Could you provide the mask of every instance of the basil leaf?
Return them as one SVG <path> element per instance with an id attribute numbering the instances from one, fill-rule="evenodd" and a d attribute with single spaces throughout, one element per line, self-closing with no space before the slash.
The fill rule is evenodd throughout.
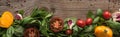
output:
<path id="1" fill-rule="evenodd" d="M 95 17 L 92 11 L 90 9 L 87 14 L 87 18 L 94 18 Z"/>
<path id="2" fill-rule="evenodd" d="M 78 27 L 76 26 L 74 26 L 73 29 L 74 30 L 77 32 L 78 32 Z"/>
<path id="3" fill-rule="evenodd" d="M 19 12 L 22 16 L 24 14 L 24 10 L 18 10 L 18 14 Z"/>
<path id="4" fill-rule="evenodd" d="M 7 37 L 6 34 L 3 34 L 2 37 Z"/>
<path id="5" fill-rule="evenodd" d="M 109 27 L 114 28 L 112 29 L 120 30 L 120 23 L 112 21 L 108 21 L 106 22 Z"/>
<path id="6" fill-rule="evenodd" d="M 94 28 L 94 26 L 92 25 L 88 26 L 87 26 L 84 31 L 85 32 L 92 32 Z"/>
<path id="7" fill-rule="evenodd" d="M 29 17 L 26 17 L 22 20 L 21 25 L 24 25 L 29 23 L 34 20 L 34 18 L 27 16 Z"/>
<path id="8" fill-rule="evenodd" d="M 22 37 L 23 35 L 24 28 L 22 26 L 18 25 L 14 25 L 14 29 L 15 29 L 14 35 L 18 37 Z"/>
<path id="9" fill-rule="evenodd" d="M 95 37 L 93 33 L 82 33 L 84 34 L 80 34 L 79 37 Z"/>
<path id="10" fill-rule="evenodd" d="M 5 37 L 12 37 L 14 33 L 14 31 L 15 31 L 13 27 L 11 26 L 12 27 L 8 28 L 5 35 L 7 36 Z"/>
<path id="11" fill-rule="evenodd" d="M 39 9 L 38 8 L 34 8 L 32 11 L 31 16 L 32 17 L 36 16 L 38 13 L 39 15 L 38 11 Z"/>
<path id="12" fill-rule="evenodd" d="M 102 17 L 102 13 L 103 13 L 102 9 L 97 9 L 97 15 L 101 17 Z"/>
<path id="13" fill-rule="evenodd" d="M 44 17 L 46 18 L 51 17 L 53 14 L 54 13 L 49 13 L 49 14 Z"/>
<path id="14" fill-rule="evenodd" d="M 96 17 L 93 21 L 93 23 L 95 23 L 99 22 L 100 17 Z"/>

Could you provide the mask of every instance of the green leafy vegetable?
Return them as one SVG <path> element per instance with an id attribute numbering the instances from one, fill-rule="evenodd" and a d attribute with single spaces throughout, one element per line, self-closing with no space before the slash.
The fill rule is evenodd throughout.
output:
<path id="1" fill-rule="evenodd" d="M 84 32 L 93 32 L 94 31 L 95 25 L 89 25 L 91 26 L 87 26 L 84 30 Z"/>
<path id="2" fill-rule="evenodd" d="M 93 19 L 95 17 L 92 11 L 90 9 L 87 14 L 87 18 L 92 18 Z"/>
<path id="3" fill-rule="evenodd" d="M 6 37 L 13 37 L 14 31 L 15 31 L 13 27 L 11 26 L 12 27 L 8 28 L 5 34 Z M 3 34 L 3 36 L 4 36 L 4 35 Z"/>
<path id="4" fill-rule="evenodd" d="M 22 16 L 24 14 L 24 10 L 18 10 L 18 14 L 19 12 Z"/>
<path id="5" fill-rule="evenodd" d="M 99 22 L 100 17 L 96 17 L 93 21 L 93 23 L 95 23 Z"/>
<path id="6" fill-rule="evenodd" d="M 22 37 L 23 35 L 24 28 L 22 26 L 18 25 L 14 25 L 14 31 L 15 29 L 14 34 L 15 35 L 18 37 Z"/>
<path id="7" fill-rule="evenodd" d="M 35 19 L 31 17 L 26 17 L 22 20 L 21 25 L 24 25 L 29 23 Z"/>
<path id="8" fill-rule="evenodd" d="M 102 13 L 103 13 L 102 9 L 97 9 L 97 15 L 101 17 L 102 17 Z"/>

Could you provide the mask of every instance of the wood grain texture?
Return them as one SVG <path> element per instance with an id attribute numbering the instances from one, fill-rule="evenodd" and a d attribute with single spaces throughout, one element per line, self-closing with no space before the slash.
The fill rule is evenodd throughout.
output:
<path id="1" fill-rule="evenodd" d="M 49 11 L 52 11 L 53 8 L 55 13 L 54 12 L 54 16 L 57 16 L 63 18 L 63 19 L 69 17 L 74 17 L 79 18 L 85 20 L 86 18 L 86 14 L 88 10 L 90 10 L 94 11 L 95 14 L 97 12 L 95 11 L 99 8 L 103 9 L 104 10 L 114 10 L 112 11 L 117 10 L 120 8 L 120 5 L 119 0 L 114 1 L 116 0 L 112 1 L 114 0 L 8 0 L 10 1 L 6 0 L 0 0 L 0 15 L 3 11 L 8 10 L 14 13 L 15 11 L 23 9 L 25 12 L 24 16 L 25 14 L 25 16 L 29 16 L 30 13 L 34 7 L 40 7 L 38 8 L 44 7 L 48 8 Z"/>

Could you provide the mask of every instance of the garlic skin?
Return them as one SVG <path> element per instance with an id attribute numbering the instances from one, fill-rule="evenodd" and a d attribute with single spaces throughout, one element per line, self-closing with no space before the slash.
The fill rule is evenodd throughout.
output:
<path id="1" fill-rule="evenodd" d="M 71 30 L 74 25 L 73 22 L 70 26 L 70 28 Z"/>
<path id="2" fill-rule="evenodd" d="M 17 13 L 16 12 L 15 19 L 20 20 L 24 19 L 23 18 L 21 14 Z"/>
<path id="3" fill-rule="evenodd" d="M 120 21 L 120 12 L 119 11 L 112 13 L 113 22 L 114 21 L 117 22 L 115 21 Z"/>

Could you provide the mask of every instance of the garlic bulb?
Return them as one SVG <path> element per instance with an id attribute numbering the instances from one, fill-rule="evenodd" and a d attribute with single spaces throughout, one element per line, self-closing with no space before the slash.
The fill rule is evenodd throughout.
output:
<path id="1" fill-rule="evenodd" d="M 73 20 L 70 20 L 69 18 L 68 23 L 69 27 L 71 30 L 74 25 Z"/>
<path id="2" fill-rule="evenodd" d="M 16 12 L 15 19 L 20 20 L 23 18 L 21 14 L 17 13 Z"/>
<path id="3" fill-rule="evenodd" d="M 113 13 L 112 14 L 113 21 L 120 21 L 120 11 L 117 11 Z M 120 10 L 120 9 L 119 8 L 119 10 Z"/>

